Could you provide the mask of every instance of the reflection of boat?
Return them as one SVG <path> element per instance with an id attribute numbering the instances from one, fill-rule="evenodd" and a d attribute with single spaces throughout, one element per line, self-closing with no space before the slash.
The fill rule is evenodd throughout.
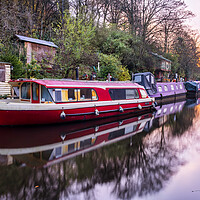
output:
<path id="1" fill-rule="evenodd" d="M 136 83 L 128 82 L 112 82 L 78 81 L 56 80 L 18 80 L 9 82 L 13 87 L 16 93 L 19 94 L 19 99 L 8 99 L 0 101 L 0 125 L 16 125 L 39 124 L 45 124 L 60 123 L 72 121 L 77 121 L 102 118 L 112 116 L 136 112 L 143 110 L 150 110 L 152 106 L 154 99 L 149 97 L 148 96 L 144 88 Z"/>
<path id="2" fill-rule="evenodd" d="M 200 104 L 200 98 L 190 98 L 186 100 L 186 102 L 185 107 L 186 105 L 189 109 L 189 106 L 191 108 L 195 107 L 195 106 Z"/>
<path id="3" fill-rule="evenodd" d="M 155 107 L 156 111 L 155 118 L 157 118 L 168 115 L 176 113 L 181 111 L 183 108 L 186 102 L 187 101 L 181 101 L 179 102 L 172 103 L 168 104 L 165 104 L 158 106 Z"/>
<path id="4" fill-rule="evenodd" d="M 149 72 L 144 72 L 146 73 L 137 73 L 133 75 L 133 81 L 141 85 L 145 88 L 147 92 L 150 97 L 154 97 L 156 101 L 170 101 L 182 98 L 182 99 L 186 97 L 186 90 L 183 82 L 156 82 L 155 78 L 153 74 Z"/>
<path id="5" fill-rule="evenodd" d="M 83 123 L 71 125 L 66 125 L 43 127 L 25 127 L 27 128 L 19 127 L 15 128 L 9 127 L 2 127 L 0 130 L 1 133 L 0 138 L 0 155 L 18 155 L 30 154 L 34 157 L 38 157 L 46 162 L 48 162 L 47 165 L 65 159 L 72 157 L 97 148 L 106 144 L 118 141 L 136 134 L 142 131 L 146 123 L 152 118 L 152 113 L 147 113 L 140 116 L 129 116 L 130 118 L 121 117 L 115 118 L 115 121 L 111 121 L 110 119 L 105 119 L 98 122 L 92 123 Z M 18 131 L 17 135 L 15 131 Z"/>
<path id="6" fill-rule="evenodd" d="M 179 102 L 178 102 L 160 105 L 155 107 L 156 111 L 155 110 L 154 118 L 152 124 L 155 127 L 159 127 L 163 124 L 169 119 L 168 116 L 174 114 L 178 113 L 176 112 L 181 112 L 186 103 L 186 101 L 181 101 Z M 174 121 L 176 119 L 175 115 L 174 117 Z"/>

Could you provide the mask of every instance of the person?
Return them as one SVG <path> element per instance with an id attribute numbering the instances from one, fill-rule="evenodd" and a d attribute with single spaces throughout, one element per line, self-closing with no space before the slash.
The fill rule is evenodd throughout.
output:
<path id="1" fill-rule="evenodd" d="M 178 74 L 176 72 L 175 77 L 177 83 L 178 81 Z"/>

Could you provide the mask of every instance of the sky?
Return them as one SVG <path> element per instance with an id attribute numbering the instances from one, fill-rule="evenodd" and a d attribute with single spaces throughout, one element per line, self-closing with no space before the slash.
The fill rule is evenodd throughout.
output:
<path id="1" fill-rule="evenodd" d="M 196 28 L 199 32 L 200 34 L 200 0 L 184 0 L 184 1 L 188 7 L 188 11 L 189 10 L 193 12 L 194 15 L 195 13 L 195 17 L 194 17 L 191 19 L 187 21 L 187 23 L 190 27 L 191 25 L 191 28 L 196 30 Z"/>

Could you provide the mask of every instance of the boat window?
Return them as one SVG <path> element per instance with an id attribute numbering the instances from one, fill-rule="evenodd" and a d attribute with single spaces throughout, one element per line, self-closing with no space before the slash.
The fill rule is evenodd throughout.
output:
<path id="1" fill-rule="evenodd" d="M 52 103 L 52 99 L 46 87 L 42 85 L 41 88 L 41 101 L 51 101 Z"/>
<path id="2" fill-rule="evenodd" d="M 68 101 L 68 89 L 62 89 L 62 100 L 63 102 Z"/>
<path id="3" fill-rule="evenodd" d="M 148 96 L 145 90 L 140 89 L 141 97 L 144 98 L 148 97 Z"/>
<path id="4" fill-rule="evenodd" d="M 19 86 L 15 86 L 17 87 L 11 87 L 13 88 L 14 98 L 19 98 Z"/>
<path id="5" fill-rule="evenodd" d="M 167 108 L 164 108 L 163 113 L 165 114 L 167 112 Z"/>
<path id="6" fill-rule="evenodd" d="M 158 91 L 161 92 L 162 92 L 162 87 L 160 86 L 158 86 Z"/>
<path id="7" fill-rule="evenodd" d="M 167 91 L 168 91 L 168 89 L 166 85 L 164 85 L 164 90 Z"/>
<path id="8" fill-rule="evenodd" d="M 146 78 L 148 81 L 149 83 L 150 81 L 150 75 L 147 75 Z"/>
<path id="9" fill-rule="evenodd" d="M 30 83 L 26 82 L 22 84 L 21 89 L 21 98 L 24 99 L 30 99 Z"/>
<path id="10" fill-rule="evenodd" d="M 91 100 L 92 98 L 92 94 L 91 89 L 87 88 L 82 88 L 84 89 L 80 89 L 80 100 Z"/>
<path id="11" fill-rule="evenodd" d="M 182 85 L 178 86 L 181 88 L 179 89 L 183 89 Z"/>
<path id="12" fill-rule="evenodd" d="M 92 138 L 88 138 L 90 139 L 86 139 L 82 141 L 80 141 L 80 148 L 83 149 L 91 146 L 92 144 Z"/>
<path id="13" fill-rule="evenodd" d="M 35 101 L 37 101 L 39 97 L 39 85 L 36 83 L 32 83 L 32 99 Z"/>
<path id="14" fill-rule="evenodd" d="M 95 90 L 94 89 L 86 88 L 74 89 L 76 88 L 69 88 L 67 89 L 48 89 L 49 92 L 53 98 L 55 102 L 60 102 L 77 101 L 87 101 L 98 100 L 98 98 Z"/>
<path id="15" fill-rule="evenodd" d="M 126 89 L 126 99 L 130 99 L 139 98 L 139 95 L 137 90 L 135 89 Z"/>
<path id="16" fill-rule="evenodd" d="M 75 150 L 75 143 L 71 143 L 73 144 L 69 144 L 68 147 L 68 153 L 74 152 Z"/>
<path id="17" fill-rule="evenodd" d="M 95 90 L 93 88 L 92 90 L 92 100 L 98 100 L 98 97 Z"/>
<path id="18" fill-rule="evenodd" d="M 134 82 L 141 82 L 141 76 L 135 76 L 134 78 Z"/>
<path id="19" fill-rule="evenodd" d="M 172 84 L 171 86 L 171 90 L 174 90 L 174 86 Z"/>
<path id="20" fill-rule="evenodd" d="M 155 83 L 154 76 L 151 76 L 151 84 L 154 84 Z"/>
<path id="21" fill-rule="evenodd" d="M 61 100 L 61 94 L 62 90 L 60 89 L 55 89 L 55 100 L 56 102 L 60 102 Z"/>
<path id="22" fill-rule="evenodd" d="M 109 91 L 111 99 L 114 100 L 130 99 L 140 98 L 139 97 L 139 95 L 137 89 L 110 89 Z"/>
<path id="23" fill-rule="evenodd" d="M 177 84 L 176 87 L 177 91 L 179 89 Z"/>
<path id="24" fill-rule="evenodd" d="M 68 91 L 68 100 L 70 101 L 74 101 L 75 100 L 75 96 L 76 90 L 72 88 L 69 88 Z M 77 98 L 77 95 L 76 96 Z"/>

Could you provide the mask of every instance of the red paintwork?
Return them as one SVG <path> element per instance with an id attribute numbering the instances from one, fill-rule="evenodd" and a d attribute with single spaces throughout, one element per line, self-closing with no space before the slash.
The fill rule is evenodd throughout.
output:
<path id="1" fill-rule="evenodd" d="M 94 113 L 95 109 L 95 107 L 91 107 L 93 108 L 84 108 L 78 109 L 64 110 L 67 116 L 66 117 L 66 118 L 61 120 L 60 115 L 63 110 L 54 110 L 32 111 L 8 111 L 0 110 L 0 124 L 3 125 L 15 125 L 34 124 L 44 124 L 61 123 L 66 122 L 77 121 L 95 119 L 114 116 L 114 115 L 118 115 L 123 114 L 118 111 L 104 113 L 100 113 L 97 117 Z M 126 105 L 121 105 L 124 109 L 127 108 L 131 108 L 133 109 L 123 111 L 125 112 L 122 113 L 125 114 L 133 112 L 137 112 L 141 111 L 137 108 L 138 104 L 130 104 Z M 120 106 L 116 105 L 114 106 L 98 107 L 99 112 L 100 111 L 111 110 L 118 110 Z M 89 115 L 85 115 L 75 116 L 73 115 L 77 113 L 87 113 L 90 112 L 92 113 Z M 140 102 L 141 106 L 145 106 L 145 103 L 141 103 Z M 149 110 L 152 108 L 150 107 L 149 107 L 144 110 Z M 149 105 L 153 105 L 151 101 Z M 67 115 L 72 114 L 73 116 L 69 116 Z"/>
<path id="2" fill-rule="evenodd" d="M 142 113 L 144 114 L 139 116 L 131 114 L 122 116 L 115 116 L 115 117 L 98 120 L 76 123 L 47 126 L 46 125 L 42 126 L 29 126 L 7 127 L 0 127 L 0 149 L 4 149 L 6 148 L 10 149 L 21 148 L 25 148 L 41 146 L 62 142 L 61 135 L 66 135 L 64 141 L 75 139 L 84 136 L 111 129 L 111 128 L 120 127 L 119 121 L 123 121 L 122 125 L 129 124 L 138 121 L 138 125 L 140 125 L 139 121 L 145 119 L 152 117 L 152 113 Z M 98 137 L 98 141 L 94 143 L 98 144 L 104 141 L 108 139 L 103 137 Z M 95 131 L 95 127 L 99 127 L 97 131 Z M 105 137 L 106 131 L 104 135 Z"/>
<path id="3" fill-rule="evenodd" d="M 0 125 L 19 125 L 44 124 L 61 123 L 75 121 L 87 120 L 100 118 L 109 117 L 117 115 L 126 114 L 140 111 L 138 108 L 138 104 L 139 104 L 144 108 L 141 110 L 150 110 L 152 106 L 152 99 L 148 100 L 147 96 L 148 104 L 147 106 L 145 102 L 143 103 L 133 103 L 129 104 L 111 105 L 106 106 L 90 107 L 72 109 L 44 110 L 0 110 Z M 10 84 L 18 82 L 20 83 L 25 82 L 32 82 L 40 84 L 45 86 L 48 88 L 79 88 L 79 86 L 85 88 L 91 88 L 95 89 L 98 97 L 98 101 L 91 101 L 92 105 L 99 101 L 112 101 L 109 93 L 109 89 L 114 88 L 124 88 L 137 87 L 136 90 L 145 89 L 136 83 L 126 82 L 104 82 L 86 81 L 88 82 L 80 81 L 67 81 L 45 80 L 26 80 L 22 81 L 19 80 L 15 81 L 11 81 Z M 61 119 L 60 114 L 64 111 L 66 115 L 66 119 Z M 56 103 L 59 104 L 75 104 L 78 102 L 68 102 L 66 103 Z M 101 113 L 99 115 L 95 115 L 95 108 Z M 124 112 L 120 112 L 119 109 L 120 105 L 124 109 Z M 142 98 L 140 93 L 138 90 L 139 98 Z M 80 101 L 77 103 L 85 103 Z M 125 110 L 126 108 L 131 108 L 127 110 Z M 108 111 L 103 113 L 102 111 Z"/>

